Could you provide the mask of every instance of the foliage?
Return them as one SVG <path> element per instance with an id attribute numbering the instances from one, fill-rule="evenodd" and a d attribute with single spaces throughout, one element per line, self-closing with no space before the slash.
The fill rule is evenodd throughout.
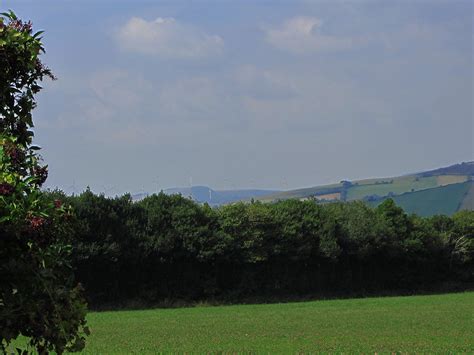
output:
<path id="1" fill-rule="evenodd" d="M 443 290 L 446 284 L 460 288 L 472 287 L 474 280 L 472 251 L 474 212 L 465 212 L 451 216 L 425 218 L 407 214 L 390 199 L 374 209 L 359 201 L 343 203 L 319 204 L 313 201 L 286 200 L 275 203 L 238 203 L 217 208 L 201 205 L 179 195 L 153 195 L 134 203 L 128 195 L 113 198 L 97 195 L 88 190 L 78 196 L 66 196 L 57 191 L 49 193 L 50 200 L 60 199 L 74 207 L 74 249 L 73 262 L 78 280 L 85 285 L 89 303 L 94 308 L 125 306 L 137 302 L 142 306 L 159 304 L 164 301 L 230 300 L 237 301 L 248 299 L 265 300 L 310 295 L 323 296 L 346 295 L 364 295 L 384 292 L 415 292 L 419 290 Z"/>
<path id="2" fill-rule="evenodd" d="M 72 234 L 69 222 L 71 210 L 59 201 L 49 201 L 39 189 L 47 178 L 47 166 L 41 164 L 41 158 L 37 153 L 38 147 L 32 145 L 33 132 L 32 111 L 36 104 L 34 95 L 41 89 L 39 82 L 45 77 L 53 78 L 51 71 L 40 62 L 39 55 L 44 52 L 41 41 L 41 31 L 33 34 L 31 23 L 25 23 L 18 19 L 12 11 L 0 16 L 0 125 L 0 280 L 0 350 L 6 352 L 10 342 L 20 335 L 29 337 L 29 345 L 41 354 L 51 351 L 58 352 L 80 350 L 84 345 L 84 332 L 88 332 L 85 322 L 86 309 L 79 286 L 74 286 L 70 261 L 71 246 L 69 238 Z"/>

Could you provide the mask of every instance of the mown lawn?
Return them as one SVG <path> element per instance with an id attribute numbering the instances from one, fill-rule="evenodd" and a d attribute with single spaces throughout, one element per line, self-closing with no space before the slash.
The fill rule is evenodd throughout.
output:
<path id="1" fill-rule="evenodd" d="M 378 353 L 401 352 L 423 352 L 438 353 L 455 352 L 474 353 L 474 292 L 444 295 L 321 301 L 264 305 L 248 305 L 131 311 L 102 312 L 89 314 L 88 319 L 92 331 L 85 353 L 92 354 L 107 354 L 130 353 L 140 354 L 161 352 L 226 353 L 288 353 L 325 351 Z"/>

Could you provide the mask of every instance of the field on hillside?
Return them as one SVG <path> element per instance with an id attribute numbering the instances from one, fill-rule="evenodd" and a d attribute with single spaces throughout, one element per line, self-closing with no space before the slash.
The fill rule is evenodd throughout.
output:
<path id="1" fill-rule="evenodd" d="M 439 175 L 441 176 L 437 176 L 437 182 L 439 186 L 444 186 L 446 185 L 460 183 L 465 182 L 469 180 L 469 177 L 465 175 Z"/>
<path id="2" fill-rule="evenodd" d="M 367 197 L 375 195 L 382 197 L 386 197 L 391 193 L 398 195 L 450 185 L 463 183 L 469 181 L 474 175 L 474 162 L 466 162 L 459 164 L 455 164 L 450 166 L 414 174 L 395 177 L 374 178 L 370 178 L 358 180 L 352 180 L 352 186 L 342 182 L 330 185 L 317 186 L 280 192 L 257 198 L 259 200 L 267 202 L 272 201 L 291 198 L 300 199 L 308 199 L 314 197 L 329 200 L 342 198 L 349 201 L 356 200 L 363 200 Z M 461 208 L 468 209 L 474 208 L 474 192 L 463 201 Z M 418 214 L 429 215 L 431 208 Z M 437 210 L 444 210 L 443 206 L 435 209 L 437 213 L 443 213 Z M 326 195 L 332 198 L 326 198 L 320 195 Z M 416 204 L 423 205 L 423 201 Z M 453 208 L 449 208 L 450 214 Z M 413 203 L 404 202 L 408 205 Z M 425 205 L 432 203 L 428 201 Z"/>
<path id="3" fill-rule="evenodd" d="M 403 208 L 408 213 L 415 213 L 421 216 L 429 216 L 437 214 L 442 214 L 451 215 L 458 210 L 468 191 L 472 185 L 472 182 L 466 182 L 464 183 L 454 184 L 405 194 L 392 197 L 396 204 Z M 378 205 L 382 201 L 378 201 L 369 203 L 373 206 Z"/>
<path id="4" fill-rule="evenodd" d="M 365 185 L 354 186 L 349 189 L 347 193 L 347 200 L 353 200 L 362 199 L 366 196 L 371 195 L 386 196 L 391 192 L 395 194 L 400 194 L 411 191 L 413 189 L 416 191 L 436 187 L 438 186 L 437 177 L 418 178 L 414 176 L 408 176 L 406 177 L 401 177 L 392 179 L 392 183 Z"/>
<path id="5" fill-rule="evenodd" d="M 182 353 L 187 352 L 199 353 L 218 352 L 232 353 L 253 352 L 265 353 L 326 352 L 363 352 L 367 353 L 384 352 L 474 352 L 474 292 L 466 293 L 426 296 L 374 298 L 261 305 L 248 305 L 131 311 L 102 312 L 89 314 L 88 319 L 92 331 L 85 353 L 92 354 L 134 353 L 140 354 L 162 352 Z"/>
<path id="6" fill-rule="evenodd" d="M 316 198 L 318 200 L 326 200 L 328 201 L 339 200 L 341 196 L 341 193 L 337 192 L 337 193 L 326 194 L 322 195 L 317 195 Z"/>
<path id="7" fill-rule="evenodd" d="M 474 174 L 474 162 L 467 162 L 433 170 L 421 172 L 414 174 L 395 177 L 375 178 L 370 178 L 351 181 L 353 185 L 342 182 L 336 184 L 310 187 L 280 192 L 256 198 L 258 200 L 266 202 L 292 198 L 299 199 L 308 199 L 314 197 L 318 199 L 332 200 L 342 198 L 347 201 L 358 200 L 363 200 L 367 197 L 376 195 L 381 198 L 387 196 L 391 193 L 395 195 L 400 195 L 455 184 L 459 184 L 469 181 Z M 401 198 L 404 204 L 414 206 L 410 212 L 416 211 L 419 215 L 429 215 L 433 210 L 437 213 L 442 213 L 447 205 L 451 206 L 445 210 L 447 210 L 452 213 L 459 208 L 472 209 L 474 201 L 474 193 L 465 199 L 461 206 L 460 201 L 457 201 L 457 205 L 455 210 L 451 209 L 453 199 L 448 197 L 451 202 L 445 205 L 443 201 L 435 200 L 437 203 L 441 202 L 441 206 L 431 207 L 432 201 L 425 202 L 421 201 L 415 202 L 411 201 L 416 194 L 409 198 L 405 197 Z M 427 210 L 420 210 L 418 206 L 430 206 Z M 434 196 L 432 192 L 428 196 Z M 407 198 L 411 202 L 405 202 Z M 418 197 L 425 197 L 423 194 Z M 375 202 L 370 205 L 378 204 Z"/>
<path id="8" fill-rule="evenodd" d="M 337 182 L 336 184 L 326 185 L 314 187 L 304 188 L 276 193 L 265 196 L 258 198 L 258 200 L 265 201 L 273 201 L 279 199 L 286 199 L 295 198 L 297 199 L 315 195 L 327 194 L 339 192 L 343 185 Z"/>
<path id="9" fill-rule="evenodd" d="M 471 183 L 471 185 L 462 202 L 460 208 L 462 210 L 474 210 L 474 183 Z"/>

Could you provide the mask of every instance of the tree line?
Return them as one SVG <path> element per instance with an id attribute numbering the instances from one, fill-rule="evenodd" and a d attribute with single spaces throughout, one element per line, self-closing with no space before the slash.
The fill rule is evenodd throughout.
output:
<path id="1" fill-rule="evenodd" d="M 129 195 L 111 198 L 87 190 L 79 195 L 67 196 L 60 191 L 48 192 L 51 201 L 59 201 L 73 208 L 73 264 L 77 279 L 84 287 L 91 308 L 123 306 L 135 302 L 142 306 L 172 300 L 220 300 L 239 301 L 256 299 L 265 300 L 306 296 L 311 297 L 346 296 L 403 292 L 436 291 L 472 288 L 474 279 L 474 211 L 461 211 L 450 217 L 442 215 L 426 218 L 407 214 L 389 198 L 375 209 L 362 202 L 319 204 L 313 201 L 286 200 L 274 203 L 237 203 L 216 208 L 199 204 L 179 195 L 156 194 L 134 203 Z"/>

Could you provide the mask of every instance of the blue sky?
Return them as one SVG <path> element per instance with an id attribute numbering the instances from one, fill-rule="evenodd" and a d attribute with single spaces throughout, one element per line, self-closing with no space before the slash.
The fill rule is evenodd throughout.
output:
<path id="1" fill-rule="evenodd" d="M 89 186 L 96 192 L 114 193 L 149 191 L 175 186 L 186 186 L 191 182 L 218 188 L 256 187 L 284 189 L 318 185 L 346 179 L 398 175 L 473 159 L 473 7 L 471 1 L 60 1 L 4 1 L 0 2 L 1 10 L 12 8 L 22 19 L 31 19 L 36 29 L 45 29 L 44 40 L 47 52 L 43 61 L 52 68 L 60 80 L 45 83 L 35 114 L 36 142 L 42 145 L 44 158 L 50 167 L 49 187 L 59 187 L 68 192 Z"/>

